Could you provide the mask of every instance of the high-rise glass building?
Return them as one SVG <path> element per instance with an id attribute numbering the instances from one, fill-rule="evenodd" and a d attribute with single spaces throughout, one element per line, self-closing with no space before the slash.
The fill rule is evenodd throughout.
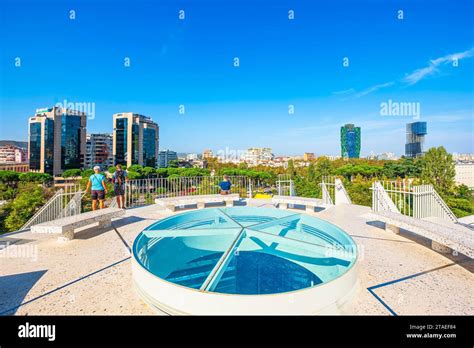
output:
<path id="1" fill-rule="evenodd" d="M 174 160 L 178 160 L 177 152 L 169 150 L 162 150 L 164 151 L 160 151 L 158 157 L 158 167 L 161 168 L 165 168 L 169 166 L 170 161 Z"/>
<path id="2" fill-rule="evenodd" d="M 113 115 L 113 153 L 115 164 L 121 164 L 128 167 L 135 164 L 152 167 L 156 167 L 158 158 L 159 146 L 159 126 L 149 117 L 130 112 L 128 113 L 118 113 Z"/>
<path id="3" fill-rule="evenodd" d="M 344 158 L 360 158 L 361 142 L 361 127 L 355 127 L 354 124 L 347 124 L 342 126 L 340 131 L 341 141 L 341 156 Z"/>
<path id="4" fill-rule="evenodd" d="M 59 107 L 37 109 L 35 115 L 29 119 L 29 140 L 28 151 L 30 170 L 55 175 L 60 175 L 65 169 L 80 169 L 84 167 L 84 162 L 86 146 L 86 114 L 78 111 L 63 109 Z"/>
<path id="5" fill-rule="evenodd" d="M 405 156 L 409 158 L 414 158 L 419 157 L 423 154 L 423 150 L 425 135 L 427 135 L 427 122 L 414 122 L 406 124 L 406 137 L 405 152 Z"/>

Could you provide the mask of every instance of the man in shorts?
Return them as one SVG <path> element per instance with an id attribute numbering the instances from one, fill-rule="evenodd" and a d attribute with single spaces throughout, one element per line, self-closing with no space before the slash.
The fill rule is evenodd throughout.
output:
<path id="1" fill-rule="evenodd" d="M 117 201 L 118 208 L 123 209 L 125 209 L 124 202 L 124 197 L 125 183 L 128 182 L 127 171 L 123 170 L 121 165 L 117 163 L 116 168 L 116 170 L 113 175 L 114 191 Z"/>
<path id="2" fill-rule="evenodd" d="M 104 175 L 100 173 L 100 167 L 95 165 L 94 170 L 94 174 L 91 175 L 87 184 L 86 191 L 91 190 L 92 208 L 93 211 L 97 209 L 97 200 L 99 200 L 99 208 L 102 209 L 104 208 L 105 195 L 107 192 L 106 184 Z"/>

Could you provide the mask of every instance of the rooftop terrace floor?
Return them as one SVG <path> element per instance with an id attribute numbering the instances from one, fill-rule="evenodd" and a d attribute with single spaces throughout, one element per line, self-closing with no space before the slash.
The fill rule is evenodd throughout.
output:
<path id="1" fill-rule="evenodd" d="M 0 236 L 0 315 L 148 315 L 157 313 L 141 300 L 133 287 L 130 249 L 136 236 L 146 227 L 157 220 L 172 214 L 155 205 L 126 210 L 126 216 L 113 221 L 113 227 L 106 230 L 90 227 L 77 231 L 74 240 L 67 242 L 58 242 L 55 235 L 44 235 L 22 232 Z M 354 239 L 359 249 L 359 285 L 352 299 L 339 308 L 338 314 L 371 315 L 474 315 L 474 297 L 471 292 L 474 287 L 474 261 L 462 255 L 455 256 L 439 254 L 431 249 L 429 241 L 405 231 L 398 235 L 384 230 L 383 225 L 367 221 L 363 215 L 369 212 L 371 208 L 354 205 L 340 205 L 312 214 L 342 228 Z M 272 207 L 269 200 L 247 200 L 246 205 Z"/>

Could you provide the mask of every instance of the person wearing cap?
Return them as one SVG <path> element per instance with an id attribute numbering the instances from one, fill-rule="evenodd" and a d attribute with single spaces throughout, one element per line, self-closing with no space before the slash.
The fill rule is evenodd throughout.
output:
<path id="1" fill-rule="evenodd" d="M 89 178 L 86 190 L 87 192 L 91 187 L 92 209 L 93 211 L 97 209 L 97 200 L 99 200 L 99 208 L 103 210 L 104 206 L 105 195 L 107 192 L 106 184 L 105 180 L 106 180 L 104 175 L 100 173 L 100 167 L 98 166 L 93 167 L 94 173 Z"/>

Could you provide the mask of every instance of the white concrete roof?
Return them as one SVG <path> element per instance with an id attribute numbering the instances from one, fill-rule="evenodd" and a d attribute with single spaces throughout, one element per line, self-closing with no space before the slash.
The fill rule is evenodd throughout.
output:
<path id="1" fill-rule="evenodd" d="M 39 314 L 127 314 L 146 315 L 154 313 L 139 297 L 132 284 L 130 249 L 135 238 L 143 229 L 157 220 L 172 214 L 155 205 L 126 210 L 126 215 L 113 221 L 113 228 L 101 230 L 94 227 L 81 230 L 75 234 L 75 240 L 59 243 L 54 235 L 44 235 L 22 232 L 0 237 L 0 314 L 34 315 Z M 468 290 L 474 288 L 474 261 L 462 256 L 445 256 L 431 250 L 429 242 L 410 233 L 393 234 L 367 221 L 363 216 L 370 212 L 370 208 L 352 205 L 344 205 L 330 208 L 318 213 L 311 213 L 338 226 L 347 232 L 358 245 L 360 255 L 359 266 L 359 286 L 352 300 L 338 309 L 340 314 L 379 314 L 383 315 L 424 314 L 474 314 L 474 298 Z M 248 205 L 261 206 L 272 206 L 269 200 L 249 200 Z"/>

